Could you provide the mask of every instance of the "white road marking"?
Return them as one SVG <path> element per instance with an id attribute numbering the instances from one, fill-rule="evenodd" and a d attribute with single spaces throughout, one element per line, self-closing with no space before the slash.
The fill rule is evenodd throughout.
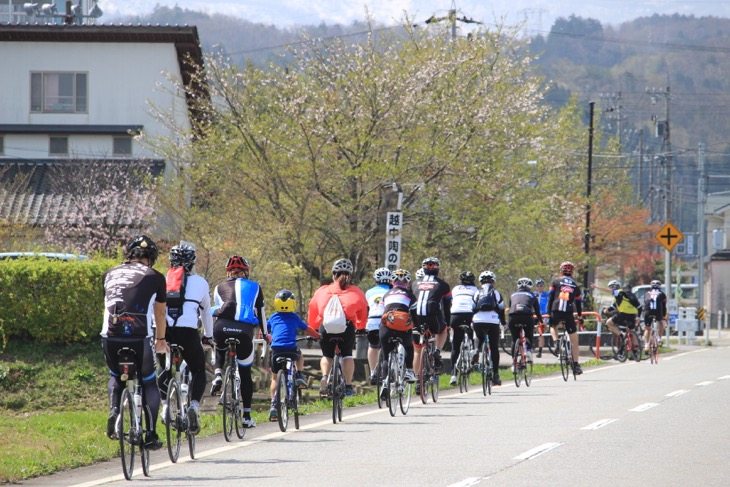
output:
<path id="1" fill-rule="evenodd" d="M 617 419 L 603 419 L 596 422 L 582 428 L 580 429 L 587 430 L 596 430 L 607 425 L 617 421 Z"/>
<path id="2" fill-rule="evenodd" d="M 657 403 L 646 403 L 641 405 L 629 410 L 629 411 L 634 412 L 643 412 L 654 407 L 660 405 Z"/>
<path id="3" fill-rule="evenodd" d="M 714 381 L 705 381 L 695 384 L 697 386 L 705 386 L 710 385 L 714 383 Z"/>
<path id="4" fill-rule="evenodd" d="M 690 391 L 686 390 L 676 390 L 678 391 L 674 391 L 667 394 L 666 395 L 665 397 L 676 397 L 684 394 Z"/>
<path id="5" fill-rule="evenodd" d="M 664 359 L 666 361 L 674 360 L 675 359 L 689 354 L 705 352 L 709 350 L 709 348 L 703 348 L 697 350 L 686 352 L 681 353 L 676 355 L 673 355 Z"/>
<path id="6" fill-rule="evenodd" d="M 524 460 L 533 459 L 540 455 L 558 447 L 562 445 L 562 443 L 546 443 L 527 451 L 516 457 L 514 457 L 514 460 Z"/>
<path id="7" fill-rule="evenodd" d="M 475 477 L 471 478 L 467 478 L 460 482 L 452 484 L 447 487 L 467 487 L 471 486 L 476 485 L 482 481 L 480 480 L 487 479 L 484 477 Z"/>
<path id="8" fill-rule="evenodd" d="M 717 379 L 719 380 L 723 380 L 730 379 L 730 375 L 724 375 L 726 376 L 722 376 Z"/>

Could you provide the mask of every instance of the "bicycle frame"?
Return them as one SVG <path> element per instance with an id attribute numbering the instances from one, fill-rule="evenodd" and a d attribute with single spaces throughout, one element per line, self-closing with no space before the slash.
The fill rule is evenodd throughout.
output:
<path id="1" fill-rule="evenodd" d="M 228 347 L 226 352 L 225 369 L 222 390 L 222 400 L 223 412 L 222 416 L 224 437 L 226 441 L 231 441 L 233 428 L 235 425 L 236 433 L 239 439 L 243 439 L 245 432 L 243 425 L 240 385 L 240 377 L 238 369 L 236 346 L 241 342 L 235 338 L 227 338 L 226 343 Z"/>
<path id="2" fill-rule="evenodd" d="M 123 472 L 126 479 L 131 481 L 134 465 L 134 456 L 135 447 L 139 449 L 144 475 L 149 477 L 149 452 L 145 447 L 142 423 L 143 408 L 142 399 L 142 385 L 139 379 L 138 364 L 136 353 L 132 348 L 123 347 L 117 353 L 119 360 L 120 381 L 126 382 L 120 400 L 119 414 L 116 426 L 116 431 L 119 442 Z M 126 417 L 128 417 L 128 429 L 124 427 Z"/>

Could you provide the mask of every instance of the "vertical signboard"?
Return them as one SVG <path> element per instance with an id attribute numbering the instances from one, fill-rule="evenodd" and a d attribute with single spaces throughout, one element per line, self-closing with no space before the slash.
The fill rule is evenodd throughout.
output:
<path id="1" fill-rule="evenodd" d="M 392 271 L 400 268 L 401 248 L 402 216 L 402 212 L 387 212 L 386 219 L 385 257 L 386 267 Z"/>

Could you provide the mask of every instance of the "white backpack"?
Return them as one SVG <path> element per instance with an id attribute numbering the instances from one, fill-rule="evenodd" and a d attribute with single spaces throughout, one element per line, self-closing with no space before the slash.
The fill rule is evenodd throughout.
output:
<path id="1" fill-rule="evenodd" d="M 321 326 L 328 334 L 337 334 L 344 333 L 346 329 L 346 317 L 341 303 L 337 295 L 332 295 L 323 313 L 323 320 Z"/>

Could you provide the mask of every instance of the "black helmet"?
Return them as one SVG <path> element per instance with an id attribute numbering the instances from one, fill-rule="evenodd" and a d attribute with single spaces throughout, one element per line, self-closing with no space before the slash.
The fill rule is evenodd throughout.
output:
<path id="1" fill-rule="evenodd" d="M 438 258 L 434 257 L 428 257 L 422 261 L 422 267 L 425 275 L 438 275 L 440 267 L 440 263 Z"/>
<path id="2" fill-rule="evenodd" d="M 190 272 L 196 261 L 196 254 L 195 249 L 191 246 L 186 244 L 182 244 L 171 247 L 169 258 L 171 266 L 176 267 L 183 267 L 185 271 Z"/>
<path id="3" fill-rule="evenodd" d="M 147 258 L 150 262 L 150 266 L 154 265 L 158 256 L 159 252 L 155 242 L 145 235 L 138 235 L 128 242 L 126 246 L 126 257 L 129 261 L 130 259 Z"/>
<path id="4" fill-rule="evenodd" d="M 285 289 L 281 289 L 275 296 L 274 305 L 275 311 L 280 312 L 294 312 L 296 309 L 296 297 L 292 291 Z"/>
<path id="5" fill-rule="evenodd" d="M 475 275 L 470 271 L 463 271 L 460 275 L 460 279 L 462 283 L 462 284 L 473 285 L 475 282 Z"/>

